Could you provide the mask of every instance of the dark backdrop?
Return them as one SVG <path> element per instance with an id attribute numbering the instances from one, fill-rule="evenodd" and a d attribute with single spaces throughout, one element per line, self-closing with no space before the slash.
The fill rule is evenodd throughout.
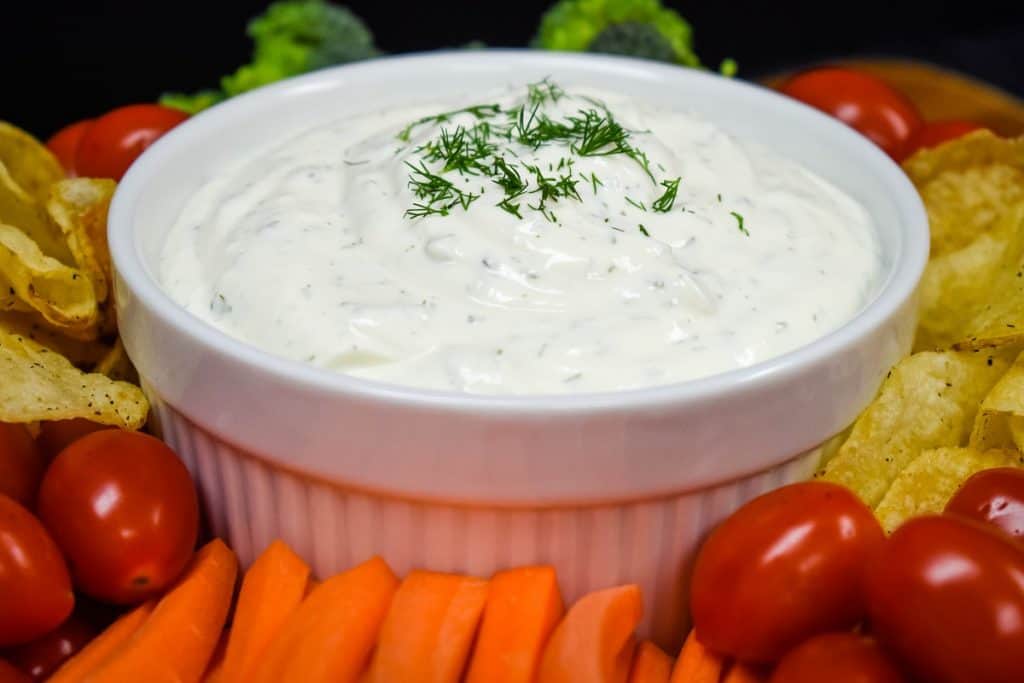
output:
<path id="1" fill-rule="evenodd" d="M 192 90 L 211 85 L 248 58 L 249 42 L 244 33 L 244 22 L 268 3 L 252 0 L 86 0 L 74 3 L 37 0 L 0 0 L 0 119 L 8 119 L 44 137 L 65 123 L 126 103 L 152 100 L 165 90 Z M 730 55 L 740 62 L 741 74 L 748 77 L 815 59 L 854 54 L 903 55 L 931 60 L 976 75 L 1024 96 L 1024 2 L 977 0 L 944 3 L 904 0 L 837 2 L 830 0 L 668 0 L 694 24 L 700 55 L 711 65 Z M 459 45 L 475 39 L 497 46 L 523 46 L 533 34 L 546 2 L 538 0 L 422 0 L 414 3 L 391 0 L 352 0 L 346 3 L 367 21 L 383 49 L 396 52 Z"/>

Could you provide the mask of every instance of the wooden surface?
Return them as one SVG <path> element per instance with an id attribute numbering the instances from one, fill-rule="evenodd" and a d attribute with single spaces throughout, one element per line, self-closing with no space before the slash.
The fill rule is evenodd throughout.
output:
<path id="1" fill-rule="evenodd" d="M 833 60 L 830 64 L 849 66 L 874 74 L 902 92 L 914 102 L 927 120 L 962 119 L 977 121 L 1003 136 L 1024 136 L 1024 101 L 1005 92 L 962 74 L 922 62 L 894 59 L 859 59 L 855 60 Z M 762 79 L 763 84 L 775 87 L 792 73 L 782 73 Z"/>

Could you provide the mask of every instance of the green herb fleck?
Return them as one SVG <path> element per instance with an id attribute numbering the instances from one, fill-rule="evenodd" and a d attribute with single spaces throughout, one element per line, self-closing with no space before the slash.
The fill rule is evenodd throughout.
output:
<path id="1" fill-rule="evenodd" d="M 646 237 L 650 237 L 649 233 L 643 224 L 639 224 L 638 227 L 639 227 L 639 231 Z"/>
<path id="2" fill-rule="evenodd" d="M 672 209 L 676 199 L 681 178 L 678 177 L 672 180 L 665 180 L 660 183 L 665 189 L 664 193 L 656 200 L 652 204 L 652 209 L 657 212 L 666 213 Z"/>
<path id="3" fill-rule="evenodd" d="M 749 231 L 745 228 L 744 223 L 744 216 L 734 211 L 731 211 L 730 214 L 737 220 L 738 226 L 739 231 L 748 236 L 750 235 Z"/>

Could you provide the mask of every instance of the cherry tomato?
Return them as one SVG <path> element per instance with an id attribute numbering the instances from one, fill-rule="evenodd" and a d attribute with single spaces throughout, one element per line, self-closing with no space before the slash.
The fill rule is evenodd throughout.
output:
<path id="1" fill-rule="evenodd" d="M 135 603 L 159 593 L 176 579 L 193 554 L 198 532 L 198 500 L 189 473 L 170 448 L 156 438 L 144 434 L 115 430 L 102 430 L 77 440 L 60 453 L 46 472 L 39 494 L 38 512 L 67 558 L 77 588 L 95 598 L 119 604 Z"/>
<path id="2" fill-rule="evenodd" d="M 979 472 L 968 479 L 957 493 L 947 504 L 944 512 L 973 519 L 990 524 L 1003 530 L 1012 536 L 1024 540 L 1024 470 L 1013 468 L 996 468 Z"/>
<path id="3" fill-rule="evenodd" d="M 904 683 L 904 678 L 896 666 L 873 639 L 852 633 L 830 633 L 811 638 L 789 652 L 779 663 L 768 683 L 880 683 Z"/>
<path id="4" fill-rule="evenodd" d="M 896 530 L 870 564 L 866 581 L 872 629 L 882 644 L 922 680 L 931 683 L 1007 683 L 1024 681 L 1024 552 L 999 532 L 978 522 L 952 517 L 929 516 L 912 519 Z"/>
<path id="5" fill-rule="evenodd" d="M 0 683 L 31 683 L 32 679 L 26 674 L 5 660 L 0 658 Z"/>
<path id="6" fill-rule="evenodd" d="M 40 681 L 44 680 L 57 670 L 64 662 L 79 651 L 97 635 L 98 631 L 93 625 L 76 615 L 73 615 L 56 629 L 37 639 L 8 651 L 8 657 L 12 663 L 35 680 Z"/>
<path id="7" fill-rule="evenodd" d="M 40 430 L 36 442 L 46 457 L 51 460 L 57 456 L 62 450 L 75 441 L 93 432 L 113 428 L 105 425 L 98 424 L 82 418 L 76 418 L 65 420 L 40 422 Z"/>
<path id="8" fill-rule="evenodd" d="M 723 522 L 707 539 L 697 558 L 692 581 L 691 606 L 695 627 L 707 647 L 744 661 L 773 662 L 797 644 L 814 634 L 851 627 L 866 614 L 861 580 L 867 558 L 884 543 L 884 533 L 870 510 L 847 488 L 824 482 L 806 482 L 783 487 L 752 500 Z"/>
<path id="9" fill-rule="evenodd" d="M 85 132 L 93 124 L 93 119 L 86 119 L 64 127 L 47 140 L 46 145 L 57 158 L 69 176 L 77 175 L 75 165 L 78 147 Z"/>
<path id="10" fill-rule="evenodd" d="M 922 126 L 923 122 L 918 110 L 906 97 L 875 77 L 853 70 L 835 67 L 816 68 L 796 75 L 780 86 L 782 92 L 839 119 L 872 140 L 898 163 L 911 152 L 911 139 Z"/>
<path id="11" fill-rule="evenodd" d="M 922 149 L 935 147 L 945 142 L 953 140 L 975 131 L 985 129 L 979 124 L 974 122 L 961 120 L 945 120 L 926 123 L 916 132 L 910 143 L 910 152 Z"/>
<path id="12" fill-rule="evenodd" d="M 69 616 L 75 603 L 68 570 L 58 548 L 38 519 L 23 507 L 7 496 L 0 495 L 0 646 L 16 645 L 30 641 L 57 627 Z"/>
<path id="13" fill-rule="evenodd" d="M 7 495 L 28 508 L 33 507 L 39 485 L 48 462 L 40 452 L 26 427 L 19 424 L 0 423 L 0 494 Z"/>
<path id="14" fill-rule="evenodd" d="M 80 176 L 120 179 L 135 160 L 158 138 L 188 118 L 187 114 L 178 110 L 154 104 L 138 104 L 118 108 L 98 118 L 84 133 L 78 147 L 74 165 L 77 172 Z"/>

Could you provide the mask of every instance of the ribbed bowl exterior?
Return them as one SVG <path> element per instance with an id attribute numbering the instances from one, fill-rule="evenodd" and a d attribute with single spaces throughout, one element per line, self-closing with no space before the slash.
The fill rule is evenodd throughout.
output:
<path id="1" fill-rule="evenodd" d="M 639 634 L 669 648 L 676 648 L 687 625 L 687 581 L 698 544 L 712 527 L 746 501 L 773 488 L 809 477 L 819 462 L 819 450 L 804 453 L 776 468 L 710 488 L 681 492 L 675 496 L 585 507 L 495 508 L 448 505 L 395 498 L 352 489 L 294 473 L 239 450 L 201 429 L 156 396 L 151 396 L 158 429 L 180 455 L 199 483 L 203 504 L 213 533 L 228 540 L 246 566 L 273 540 L 280 537 L 308 560 L 317 576 L 327 577 L 374 555 L 381 555 L 400 576 L 414 568 L 465 573 L 485 577 L 500 569 L 523 564 L 549 564 L 555 566 L 567 604 L 591 590 L 632 582 L 642 586 L 646 613 Z"/>

